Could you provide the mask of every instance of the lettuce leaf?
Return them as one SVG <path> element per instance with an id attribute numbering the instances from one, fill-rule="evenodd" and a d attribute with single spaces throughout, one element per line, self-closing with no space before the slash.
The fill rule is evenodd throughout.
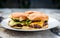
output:
<path id="1" fill-rule="evenodd" d="M 12 24 L 19 24 L 26 25 L 30 25 L 32 21 L 28 19 L 24 21 L 25 20 L 21 21 L 20 21 L 17 19 L 10 18 L 15 22 Z"/>

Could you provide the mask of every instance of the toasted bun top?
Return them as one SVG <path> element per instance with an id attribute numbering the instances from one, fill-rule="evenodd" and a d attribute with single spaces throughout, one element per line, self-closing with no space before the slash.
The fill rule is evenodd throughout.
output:
<path id="1" fill-rule="evenodd" d="M 16 12 L 14 14 L 13 12 L 10 16 L 12 17 L 10 18 L 15 18 L 24 17 L 22 16 L 26 17 L 26 15 L 24 13 Z"/>
<path id="2" fill-rule="evenodd" d="M 38 14 L 39 13 L 35 14 L 37 13 L 33 14 L 31 14 L 27 17 L 31 20 L 48 20 L 48 16 L 47 15 L 42 13 Z"/>
<path id="3" fill-rule="evenodd" d="M 27 14 L 28 17 L 29 15 L 35 13 L 33 14 L 37 13 L 35 14 L 40 13 L 42 12 L 32 11 L 26 11 L 25 14 Z"/>
<path id="4" fill-rule="evenodd" d="M 27 14 L 31 14 L 35 12 L 33 11 L 27 11 L 25 13 Z"/>
<path id="5" fill-rule="evenodd" d="M 27 19 L 28 18 L 30 20 L 48 20 L 48 16 L 45 14 L 41 12 L 32 11 L 28 11 L 24 13 L 16 12 L 11 14 L 10 18 L 19 18 L 22 19 L 20 18 Z"/>

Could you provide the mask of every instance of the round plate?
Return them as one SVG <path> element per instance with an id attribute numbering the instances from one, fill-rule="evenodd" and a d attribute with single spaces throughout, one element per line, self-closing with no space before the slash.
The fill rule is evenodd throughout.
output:
<path id="1" fill-rule="evenodd" d="M 19 31 L 38 31 L 50 29 L 55 27 L 58 26 L 59 22 L 59 21 L 53 18 L 49 17 L 48 24 L 48 28 L 44 29 L 43 28 L 41 29 L 30 30 L 18 29 L 13 28 L 8 25 L 8 23 L 10 19 L 11 18 L 4 19 L 1 23 L 2 27 L 7 29 Z"/>

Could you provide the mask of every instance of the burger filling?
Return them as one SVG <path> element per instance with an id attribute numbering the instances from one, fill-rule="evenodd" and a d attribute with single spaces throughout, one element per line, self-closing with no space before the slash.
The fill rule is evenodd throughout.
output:
<path id="1" fill-rule="evenodd" d="M 30 20 L 29 19 L 20 21 L 17 19 L 10 18 L 12 19 L 9 23 L 10 26 L 13 27 L 20 27 L 27 26 L 31 28 L 41 28 L 47 25 L 48 25 L 48 21 L 47 20 L 43 21 L 39 20 L 34 21 Z"/>

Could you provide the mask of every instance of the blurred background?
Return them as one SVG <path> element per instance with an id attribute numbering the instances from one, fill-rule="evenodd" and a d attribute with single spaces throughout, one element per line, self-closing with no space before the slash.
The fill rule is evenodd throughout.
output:
<path id="1" fill-rule="evenodd" d="M 60 0 L 0 0 L 0 8 L 47 8 L 56 9 L 60 9 Z"/>

